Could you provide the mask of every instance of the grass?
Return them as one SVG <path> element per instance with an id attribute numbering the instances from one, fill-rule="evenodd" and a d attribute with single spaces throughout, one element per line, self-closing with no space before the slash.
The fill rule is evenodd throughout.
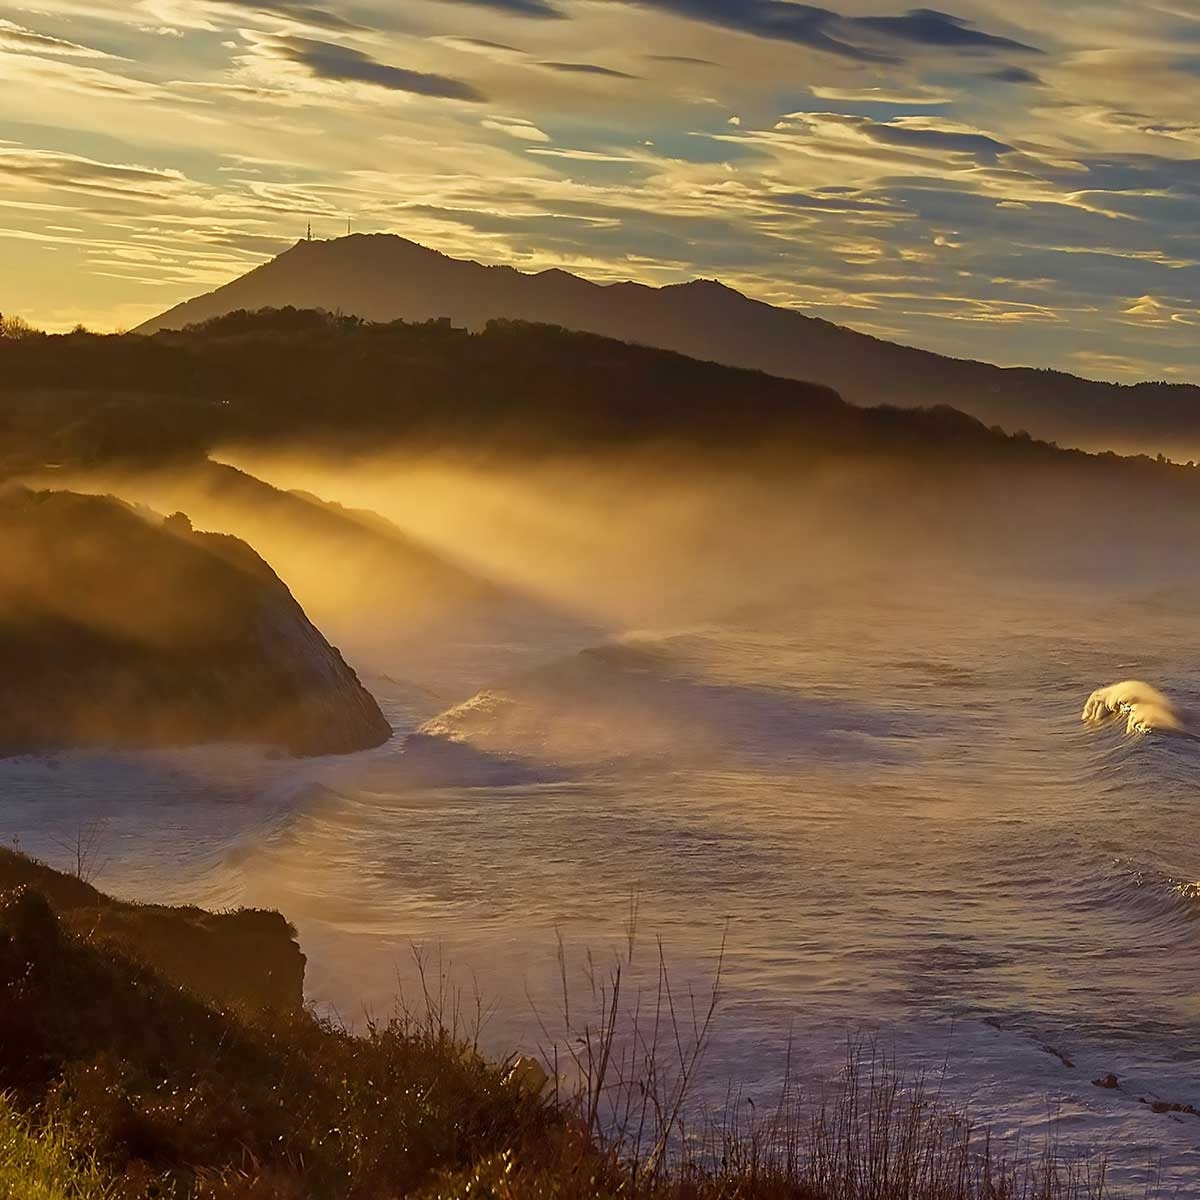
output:
<path id="1" fill-rule="evenodd" d="M 60 1127 L 52 1126 L 36 1129 L 14 1106 L 11 1097 L 0 1094 L 0 1200 L 110 1200 L 113 1194 L 110 1184 L 91 1158 L 80 1153 Z"/>
<path id="2" fill-rule="evenodd" d="M 743 1121 L 744 1104 L 696 1121 L 689 1101 L 721 994 L 720 970 L 704 995 L 676 994 L 660 948 L 658 983 L 647 995 L 625 995 L 626 960 L 603 970 L 587 964 L 593 1006 L 542 1022 L 553 1082 L 543 1088 L 529 1063 L 488 1061 L 439 969 L 417 1006 L 357 1035 L 311 1015 L 224 1010 L 64 925 L 40 895 L 24 888 L 0 899 L 0 1086 L 11 1097 L 0 1110 L 6 1145 L 0 1199 L 212 1200 L 595 1200 L 1099 1200 L 1106 1195 L 1103 1164 L 1063 1161 L 1054 1145 L 1002 1152 L 964 1113 L 948 1109 L 922 1080 L 908 1080 L 869 1047 L 852 1048 L 845 1074 L 820 1095 L 803 1096 L 787 1082 L 773 1110 Z"/>

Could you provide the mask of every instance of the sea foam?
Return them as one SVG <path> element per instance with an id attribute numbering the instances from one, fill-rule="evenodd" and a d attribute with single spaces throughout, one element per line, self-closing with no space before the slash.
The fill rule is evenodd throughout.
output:
<path id="1" fill-rule="evenodd" d="M 1113 716 L 1126 716 L 1128 733 L 1166 732 L 1173 733 L 1187 733 L 1187 725 L 1184 716 L 1168 697 L 1149 684 L 1134 680 L 1128 680 L 1097 689 L 1090 696 L 1081 715 L 1084 722 L 1099 723 Z"/>

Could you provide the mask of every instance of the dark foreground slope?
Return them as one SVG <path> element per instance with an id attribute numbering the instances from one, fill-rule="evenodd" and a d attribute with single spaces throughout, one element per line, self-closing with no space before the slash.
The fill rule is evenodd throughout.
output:
<path id="1" fill-rule="evenodd" d="M 708 280 L 660 289 L 632 283 L 600 286 L 558 270 L 528 276 L 512 269 L 456 260 L 392 235 L 357 235 L 332 241 L 302 242 L 263 266 L 211 293 L 186 302 L 140 327 L 146 333 L 202 322 L 233 311 L 288 306 L 337 310 L 377 321 L 449 319 L 478 330 L 492 317 L 544 322 L 673 350 L 693 357 L 826 384 L 856 405 L 951 406 L 1012 431 L 1024 427 L 1039 437 L 1088 448 L 1180 452 L 1176 456 L 1195 457 L 1200 443 L 1200 387 L 1151 383 L 1127 386 L 1095 382 L 1064 373 L 1022 368 L 1006 369 L 902 346 L 787 309 L 755 301 Z"/>
<path id="2" fill-rule="evenodd" d="M 297 1013 L 302 1009 L 305 959 L 295 939 L 295 931 L 278 912 L 251 910 L 214 914 L 197 908 L 131 904 L 109 897 L 75 875 L 64 874 L 12 850 L 0 846 L 0 894 L 26 888 L 42 894 L 65 928 L 99 946 L 157 970 L 168 982 L 219 1005 Z"/>
<path id="3" fill-rule="evenodd" d="M 505 1072 L 435 1027 L 396 1022 L 361 1039 L 303 1013 L 237 1013 L 214 1005 L 104 940 L 74 930 L 34 886 L 0 894 L 0 1092 L 11 1092 L 20 1108 L 52 1127 L 80 1155 L 92 1156 L 118 1191 L 60 1195 L 211 1200 L 293 1200 L 341 1197 L 371 1200 L 405 1195 L 434 1184 L 439 1171 L 458 1171 L 503 1152 L 522 1153 L 542 1143 L 551 1148 L 564 1121 Z M 8 1193 L 25 1200 L 31 1190 Z"/>
<path id="4" fill-rule="evenodd" d="M 922 1086 L 907 1087 L 883 1063 L 855 1060 L 843 1083 L 811 1107 L 790 1094 L 762 1121 L 731 1110 L 703 1131 L 684 1129 L 686 1088 L 703 1050 L 703 1015 L 688 1018 L 660 994 L 674 1032 L 661 1043 L 625 1027 L 632 1018 L 606 990 L 604 1017 L 553 1055 L 567 1078 L 577 1066 L 579 1093 L 550 1089 L 536 1064 L 491 1062 L 444 1020 L 453 1001 L 435 987 L 429 1012 L 372 1025 L 361 1038 L 306 1013 L 224 1009 L 162 975 L 153 955 L 135 957 L 59 915 L 64 881 L 27 863 L 30 883 L 10 890 L 0 875 L 0 1194 L 22 1200 L 388 1200 L 402 1196 L 437 1200 L 836 1200 L 869 1196 L 876 1200 L 1101 1200 L 1106 1193 L 1099 1164 L 1073 1171 L 1047 1149 L 1032 1162 L 999 1161 L 988 1137 L 963 1115 L 944 1111 Z"/>
<path id="5" fill-rule="evenodd" d="M 283 583 L 247 545 L 231 537 L 193 532 L 185 518 L 160 523 L 113 499 L 13 488 L 0 495 L 0 753 L 92 745 L 144 746 L 225 741 L 255 742 L 281 746 L 297 754 L 343 753 L 383 743 L 391 732 L 378 707 L 340 656 L 310 623 Z"/>

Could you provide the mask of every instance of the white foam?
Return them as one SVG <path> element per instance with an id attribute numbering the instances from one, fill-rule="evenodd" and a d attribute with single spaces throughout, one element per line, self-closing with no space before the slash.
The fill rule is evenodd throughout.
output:
<path id="1" fill-rule="evenodd" d="M 1127 732 L 1132 733 L 1162 732 L 1177 733 L 1187 732 L 1187 723 L 1184 716 L 1168 697 L 1146 682 L 1128 680 L 1094 690 L 1083 709 L 1082 720 L 1088 723 L 1099 723 L 1113 716 L 1127 716 Z"/>

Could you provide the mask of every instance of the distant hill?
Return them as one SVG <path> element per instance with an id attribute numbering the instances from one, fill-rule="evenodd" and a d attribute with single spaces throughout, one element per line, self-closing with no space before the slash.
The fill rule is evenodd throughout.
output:
<path id="1" fill-rule="evenodd" d="M 0 755 L 90 746 L 156 746 L 228 741 L 275 745 L 301 755 L 346 753 L 381 744 L 391 736 L 390 727 L 351 669 L 311 623 L 280 579 L 248 545 L 228 535 L 194 533 L 185 517 L 160 522 L 113 498 L 10 488 L 0 499 Z"/>
<path id="2" fill-rule="evenodd" d="M 597 285 L 557 269 L 530 276 L 513 269 L 457 260 L 392 235 L 357 235 L 330 241 L 302 241 L 273 260 L 209 294 L 195 298 L 146 323 L 137 332 L 177 329 L 234 311 L 290 306 L 340 311 L 374 321 L 448 319 L 475 330 L 494 317 L 548 323 L 672 350 L 706 360 L 829 385 L 854 405 L 952 406 L 1012 432 L 1024 428 L 1038 437 L 1086 448 L 1153 452 L 1162 450 L 1193 458 L 1200 443 L 1200 386 L 1150 383 L 1127 386 L 1090 381 L 1064 373 L 1024 368 L 1006 369 L 890 343 L 795 311 L 755 301 L 714 281 L 656 288 L 633 283 Z"/>
<path id="3" fill-rule="evenodd" d="M 850 460 L 899 463 L 929 479 L 948 470 L 971 479 L 984 463 L 1001 471 L 1029 468 L 1135 480 L 1197 491 L 1197 469 L 1136 457 L 1066 450 L 1021 433 L 1010 435 L 952 407 L 855 407 L 828 387 L 689 358 L 677 353 L 547 325 L 495 320 L 478 334 L 436 322 L 374 324 L 314 310 L 236 311 L 177 332 L 144 336 L 77 333 L 0 340 L 0 477 L 54 479 L 203 467 L 202 503 L 269 499 L 269 490 L 247 477 L 215 479 L 204 459 L 221 448 L 290 449 L 351 462 L 397 451 L 481 460 L 619 454 L 638 448 L 695 461 L 702 456 L 741 472 L 770 462 L 793 474 Z M 302 500 L 311 527 L 314 499 L 294 495 L 282 502 L 291 518 Z"/>

